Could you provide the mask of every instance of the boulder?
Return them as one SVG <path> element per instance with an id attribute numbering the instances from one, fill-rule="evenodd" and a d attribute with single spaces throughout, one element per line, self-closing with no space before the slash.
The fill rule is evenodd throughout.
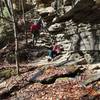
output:
<path id="1" fill-rule="evenodd" d="M 72 9 L 72 6 L 65 6 L 64 9 L 65 9 L 65 13 L 66 13 Z"/>
<path id="2" fill-rule="evenodd" d="M 45 8 L 41 8 L 37 10 L 41 15 L 46 14 L 50 14 L 55 12 L 54 8 L 52 7 L 47 7 Z"/>
<path id="3" fill-rule="evenodd" d="M 57 23 L 56 23 L 52 25 L 47 29 L 51 32 L 55 32 L 56 30 L 56 32 L 61 31 L 65 28 L 61 25 L 63 24 Z"/>

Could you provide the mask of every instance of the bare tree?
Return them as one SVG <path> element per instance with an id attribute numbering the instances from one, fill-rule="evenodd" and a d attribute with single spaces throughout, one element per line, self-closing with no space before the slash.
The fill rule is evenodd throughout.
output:
<path id="1" fill-rule="evenodd" d="M 14 34 L 15 40 L 15 54 L 16 66 L 17 74 L 19 74 L 19 68 L 18 55 L 18 45 L 17 32 L 16 27 L 14 14 L 13 7 L 12 0 L 10 0 L 11 6 L 12 17 L 13 25 Z"/>
<path id="2" fill-rule="evenodd" d="M 3 17 L 3 8 L 2 10 L 3 3 L 4 2 L 0 1 L 0 16 Z M 3 22 L 3 19 L 1 17 L 1 22 Z"/>
<path id="3" fill-rule="evenodd" d="M 24 8 L 24 4 L 23 0 L 21 0 L 22 9 L 23 13 L 24 25 L 24 30 L 26 37 L 26 46 L 28 42 L 27 39 L 27 33 L 26 26 L 25 15 Z"/>

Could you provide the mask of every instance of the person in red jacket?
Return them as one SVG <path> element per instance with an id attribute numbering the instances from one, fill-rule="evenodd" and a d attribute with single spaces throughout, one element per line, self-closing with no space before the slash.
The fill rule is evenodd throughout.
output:
<path id="1" fill-rule="evenodd" d="M 35 45 L 38 39 L 40 34 L 38 33 L 40 33 L 41 25 L 42 22 L 40 17 L 36 19 L 34 18 L 31 24 L 30 29 L 31 34 L 32 32 L 33 45 Z"/>

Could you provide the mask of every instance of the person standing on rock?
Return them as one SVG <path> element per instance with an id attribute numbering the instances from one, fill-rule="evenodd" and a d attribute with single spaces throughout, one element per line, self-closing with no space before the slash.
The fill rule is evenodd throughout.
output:
<path id="1" fill-rule="evenodd" d="M 41 16 L 37 13 L 33 19 L 32 18 L 32 22 L 30 28 L 30 32 L 32 33 L 33 45 L 35 45 L 36 44 L 38 39 L 40 35 L 40 31 L 42 26 L 42 21 Z"/>

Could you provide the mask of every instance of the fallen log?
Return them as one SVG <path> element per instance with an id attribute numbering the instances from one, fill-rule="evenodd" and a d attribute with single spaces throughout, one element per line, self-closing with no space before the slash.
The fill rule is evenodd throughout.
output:
<path id="1" fill-rule="evenodd" d="M 54 83 L 57 78 L 64 77 L 72 77 L 76 76 L 78 72 L 80 72 L 78 67 L 72 66 L 66 66 L 68 67 L 63 67 L 59 68 L 55 67 L 48 67 L 41 76 L 37 77 L 36 81 L 37 81 L 43 84 L 49 84 Z"/>

